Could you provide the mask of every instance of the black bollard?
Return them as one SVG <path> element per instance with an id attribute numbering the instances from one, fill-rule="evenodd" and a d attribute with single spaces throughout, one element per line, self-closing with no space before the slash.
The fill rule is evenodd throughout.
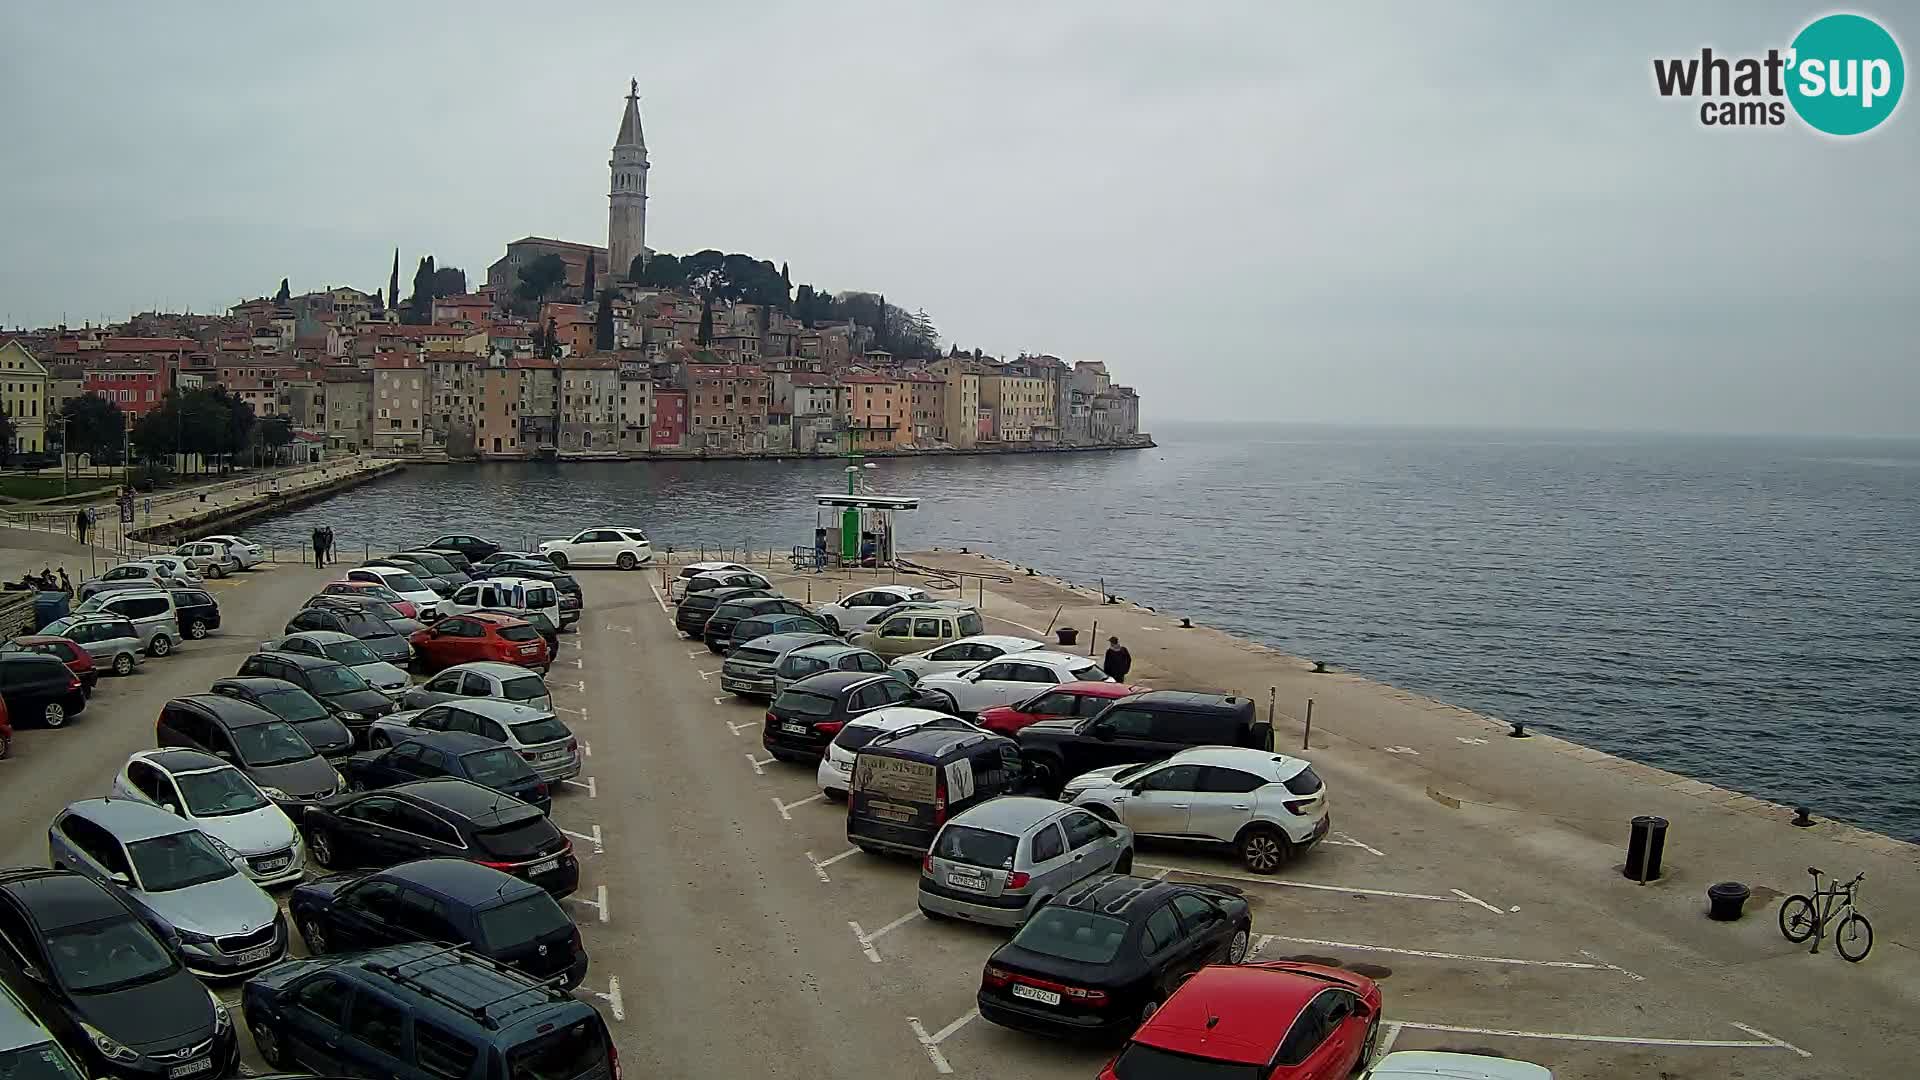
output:
<path id="1" fill-rule="evenodd" d="M 1637 816 L 1630 821 L 1631 831 L 1625 866 L 1623 870 L 1624 876 L 1643 884 L 1660 878 L 1665 839 L 1669 822 L 1664 818 L 1652 816 Z"/>

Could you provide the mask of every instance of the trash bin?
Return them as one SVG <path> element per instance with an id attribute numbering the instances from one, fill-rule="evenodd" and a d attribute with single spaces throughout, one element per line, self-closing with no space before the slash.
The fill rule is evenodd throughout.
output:
<path id="1" fill-rule="evenodd" d="M 1072 646 L 1076 644 L 1077 638 L 1077 628 L 1069 627 L 1060 627 L 1055 630 L 1058 644 L 1064 646 Z"/>
<path id="2" fill-rule="evenodd" d="M 34 625 L 36 633 L 51 623 L 67 616 L 70 610 L 68 597 L 64 592 L 42 591 L 37 593 L 33 605 Z"/>
<path id="3" fill-rule="evenodd" d="M 1708 896 L 1710 905 L 1708 914 L 1711 919 L 1719 921 L 1736 921 L 1741 917 L 1743 906 L 1750 896 L 1750 888 L 1743 883 L 1730 881 L 1715 884 L 1708 889 Z"/>
<path id="4" fill-rule="evenodd" d="M 1630 820 L 1631 830 L 1625 865 L 1623 871 L 1625 877 L 1636 881 L 1651 881 L 1660 879 L 1665 837 L 1669 823 L 1667 819 L 1651 816 L 1638 816 Z"/>

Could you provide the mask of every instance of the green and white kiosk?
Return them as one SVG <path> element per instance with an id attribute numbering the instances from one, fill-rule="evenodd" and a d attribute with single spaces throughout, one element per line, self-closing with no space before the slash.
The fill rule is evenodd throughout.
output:
<path id="1" fill-rule="evenodd" d="M 894 514 L 918 510 L 919 498 L 880 495 L 867 493 L 816 494 L 816 558 L 823 560 L 830 553 L 837 553 L 841 565 L 888 565 L 896 558 Z M 829 534 L 833 531 L 829 523 L 838 519 L 837 544 Z"/>

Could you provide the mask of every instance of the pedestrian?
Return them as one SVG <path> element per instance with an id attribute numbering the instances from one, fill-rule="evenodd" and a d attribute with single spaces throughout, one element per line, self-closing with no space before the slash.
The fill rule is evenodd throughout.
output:
<path id="1" fill-rule="evenodd" d="M 70 597 L 74 595 L 74 589 L 66 569 L 63 565 L 58 572 L 60 591 Z"/>
<path id="2" fill-rule="evenodd" d="M 1110 644 L 1104 655 L 1102 668 L 1114 681 L 1124 681 L 1131 668 L 1131 654 L 1121 643 L 1119 637 L 1115 636 L 1109 639 Z"/>
<path id="3" fill-rule="evenodd" d="M 317 568 L 323 566 L 324 544 L 324 535 L 321 529 L 316 526 L 311 532 L 311 540 L 315 561 L 313 565 Z"/>
<path id="4" fill-rule="evenodd" d="M 85 545 L 87 541 L 88 520 L 85 508 L 76 511 L 74 522 L 78 544 Z"/>
<path id="5" fill-rule="evenodd" d="M 321 526 L 324 549 L 324 563 L 330 565 L 338 561 L 335 552 L 335 541 L 333 529 L 330 524 Z"/>

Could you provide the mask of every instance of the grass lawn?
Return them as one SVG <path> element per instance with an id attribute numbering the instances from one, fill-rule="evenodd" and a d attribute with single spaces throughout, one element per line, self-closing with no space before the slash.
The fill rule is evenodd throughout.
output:
<path id="1" fill-rule="evenodd" d="M 20 474 L 0 474 L 0 497 L 24 500 L 59 498 L 63 493 L 63 481 L 59 474 L 24 473 Z M 118 474 L 110 477 L 92 476 L 73 476 L 68 479 L 67 491 L 73 494 L 80 494 L 97 489 L 115 489 L 119 482 Z"/>

